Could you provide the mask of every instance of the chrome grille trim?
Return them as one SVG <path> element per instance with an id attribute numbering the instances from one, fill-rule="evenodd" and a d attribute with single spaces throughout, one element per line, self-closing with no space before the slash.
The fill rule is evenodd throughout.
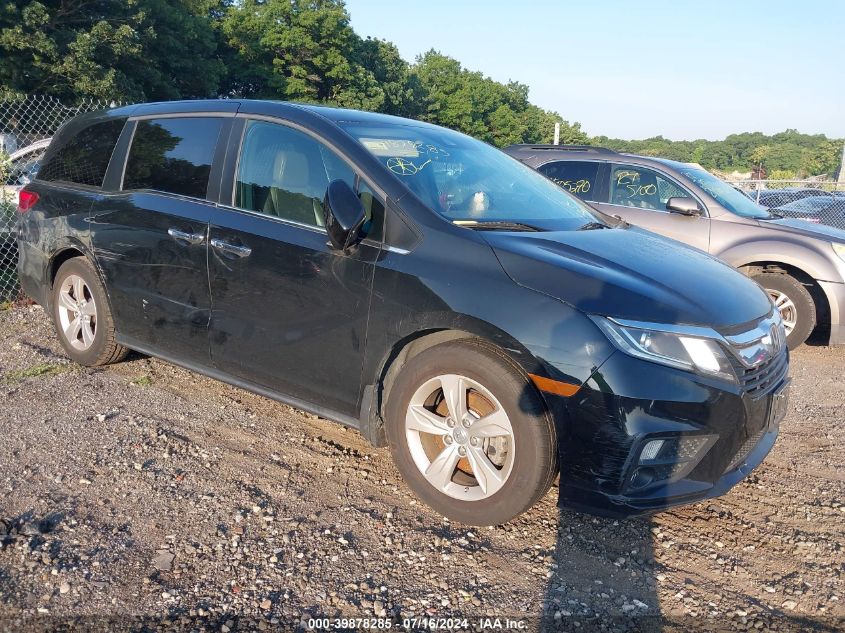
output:
<path id="1" fill-rule="evenodd" d="M 734 369 L 737 375 L 741 389 L 755 399 L 761 398 L 769 393 L 781 383 L 788 373 L 788 354 L 785 349 L 776 356 L 752 368 L 748 368 L 741 364 L 737 359 L 734 363 Z"/>

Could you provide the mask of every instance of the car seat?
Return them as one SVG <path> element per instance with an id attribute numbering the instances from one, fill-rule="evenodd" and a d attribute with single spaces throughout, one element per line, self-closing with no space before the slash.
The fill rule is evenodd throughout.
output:
<path id="1" fill-rule="evenodd" d="M 265 202 L 263 211 L 268 214 L 311 225 L 324 226 L 321 201 L 328 184 L 324 169 L 311 169 L 314 157 L 310 157 L 304 152 L 292 146 L 279 151 L 275 156 L 273 170 L 273 184 L 270 189 L 270 194 Z"/>

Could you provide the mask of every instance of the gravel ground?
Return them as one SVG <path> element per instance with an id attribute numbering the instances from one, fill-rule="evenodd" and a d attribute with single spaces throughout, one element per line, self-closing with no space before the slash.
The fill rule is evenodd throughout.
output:
<path id="1" fill-rule="evenodd" d="M 845 623 L 843 528 L 845 517 L 843 446 L 845 439 L 845 349 L 805 346 L 793 355 L 791 408 L 774 451 L 754 474 L 720 499 L 642 519 L 617 521 L 557 509 L 555 488 L 527 514 L 501 527 L 478 529 L 449 522 L 415 500 L 392 465 L 387 449 L 373 449 L 357 432 L 139 354 L 109 368 L 87 369 L 68 363 L 41 308 L 33 305 L 0 313 L 0 630 L 49 629 L 59 626 L 228 630 L 307 628 L 309 618 L 394 618 L 399 628 L 422 628 L 422 617 L 467 618 L 468 629 L 517 621 L 526 630 L 557 627 L 569 630 L 839 630 Z"/>

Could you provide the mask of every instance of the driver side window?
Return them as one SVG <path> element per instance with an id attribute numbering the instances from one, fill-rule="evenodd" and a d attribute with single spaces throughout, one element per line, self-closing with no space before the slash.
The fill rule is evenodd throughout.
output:
<path id="1" fill-rule="evenodd" d="M 609 198 L 610 204 L 661 211 L 666 211 L 666 203 L 670 197 L 693 197 L 689 192 L 652 169 L 631 165 L 614 165 L 611 172 Z"/>
<path id="2" fill-rule="evenodd" d="M 235 206 L 248 210 L 311 226 L 324 227 L 322 203 L 329 183 L 338 179 L 346 181 L 359 195 L 365 207 L 369 229 L 367 237 L 380 240 L 384 209 L 380 202 L 356 175 L 348 163 L 325 145 L 307 134 L 280 124 L 261 121 L 249 121 L 244 133 L 235 186 Z"/>

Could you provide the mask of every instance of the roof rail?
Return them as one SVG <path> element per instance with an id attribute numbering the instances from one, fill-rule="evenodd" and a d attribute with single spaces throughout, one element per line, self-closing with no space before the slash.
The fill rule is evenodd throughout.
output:
<path id="1" fill-rule="evenodd" d="M 569 151 L 584 151 L 598 153 L 618 154 L 615 150 L 598 146 L 584 145 L 562 145 L 540 144 L 514 144 L 505 149 L 544 150 Z"/>

